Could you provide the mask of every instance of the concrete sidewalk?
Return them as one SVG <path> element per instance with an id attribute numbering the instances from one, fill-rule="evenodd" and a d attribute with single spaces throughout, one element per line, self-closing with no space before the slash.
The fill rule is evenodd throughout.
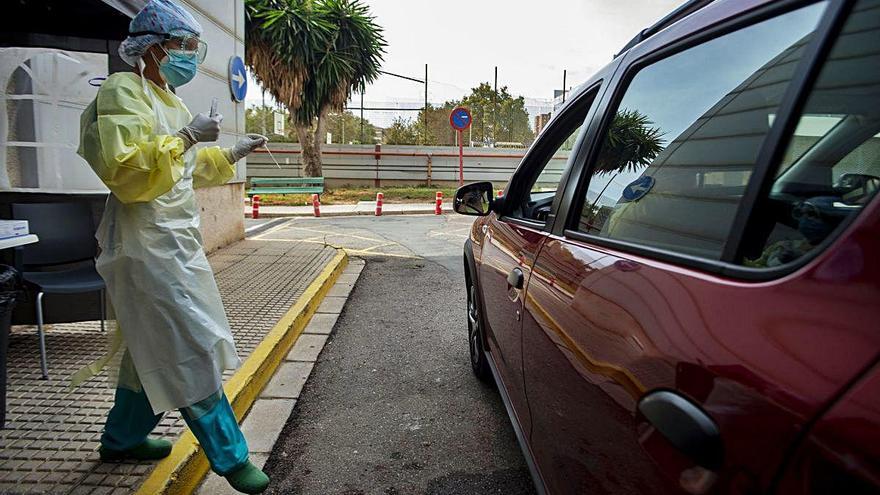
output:
<path id="1" fill-rule="evenodd" d="M 320 210 L 321 216 L 328 216 L 375 215 L 375 201 L 361 201 L 356 204 L 340 205 L 321 205 Z M 260 217 L 270 218 L 279 217 L 314 217 L 314 210 L 312 206 L 260 206 Z M 425 204 L 403 204 L 397 203 L 391 204 L 385 203 L 383 207 L 382 215 L 419 214 L 435 214 L 435 203 Z M 452 207 L 449 199 L 445 199 L 441 209 L 445 213 L 452 213 Z M 252 214 L 252 209 L 249 205 L 244 208 L 245 217 L 250 218 Z"/>
<path id="2" fill-rule="evenodd" d="M 46 332 L 50 380 L 40 380 L 39 357 L 35 328 L 15 326 L 11 335 L 8 362 L 8 408 L 6 429 L 0 430 L 0 493 L 40 493 L 63 494 L 98 493 L 133 493 L 148 479 L 161 481 L 162 473 L 152 472 L 157 464 L 143 463 L 106 464 L 100 462 L 96 451 L 106 415 L 113 402 L 114 392 L 106 372 L 72 391 L 67 391 L 68 377 L 82 366 L 100 357 L 106 350 L 106 336 L 101 334 L 98 322 L 50 325 Z M 245 364 L 237 373 L 230 372 L 225 375 L 227 394 L 241 416 L 251 404 L 245 400 L 235 401 L 229 392 L 232 387 L 252 402 L 259 390 L 248 391 L 240 372 L 249 372 L 246 382 L 268 380 L 278 363 L 258 370 L 254 366 L 270 338 L 278 339 L 279 324 L 284 323 L 297 329 L 282 336 L 288 340 L 277 346 L 283 354 L 273 358 L 281 361 L 289 346 L 297 338 L 330 286 L 315 288 L 315 282 L 323 277 L 333 282 L 327 275 L 332 266 L 339 265 L 339 272 L 333 272 L 333 280 L 344 267 L 336 250 L 319 244 L 257 240 L 244 240 L 209 256 L 233 331 L 239 353 Z M 186 427 L 178 412 L 165 415 L 154 434 L 176 442 L 175 452 L 182 450 L 179 440 Z M 180 472 L 171 468 L 169 479 Z M 297 309 L 303 318 L 290 314 Z"/>

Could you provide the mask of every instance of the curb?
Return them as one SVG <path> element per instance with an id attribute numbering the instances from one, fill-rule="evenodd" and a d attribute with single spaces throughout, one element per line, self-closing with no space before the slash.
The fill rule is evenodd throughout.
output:
<path id="1" fill-rule="evenodd" d="M 348 263 L 348 255 L 343 251 L 339 251 L 282 318 L 276 324 L 228 382 L 224 386 L 224 390 L 240 423 L 241 421 L 303 331 L 324 298 Z M 137 495 L 188 495 L 194 493 L 210 469 L 209 464 L 193 434 L 187 429 L 174 445 L 171 454 L 156 465 L 152 472 L 136 492 Z"/>

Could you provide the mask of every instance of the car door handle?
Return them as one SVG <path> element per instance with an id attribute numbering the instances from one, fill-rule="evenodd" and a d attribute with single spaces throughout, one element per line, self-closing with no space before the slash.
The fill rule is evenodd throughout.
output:
<path id="1" fill-rule="evenodd" d="M 517 267 L 512 270 L 507 277 L 507 282 L 510 287 L 517 289 L 522 289 L 524 285 L 524 275 L 521 269 Z"/>
<path id="2" fill-rule="evenodd" d="M 666 390 L 660 390 L 649 393 L 638 402 L 638 410 L 651 425 L 676 448 L 698 465 L 710 470 L 718 470 L 723 464 L 723 447 L 719 429 L 711 417 L 689 400 L 674 392 Z"/>

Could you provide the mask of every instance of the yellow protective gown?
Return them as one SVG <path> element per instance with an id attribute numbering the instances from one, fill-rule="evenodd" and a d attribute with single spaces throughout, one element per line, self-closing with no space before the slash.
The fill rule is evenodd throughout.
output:
<path id="1" fill-rule="evenodd" d="M 187 407 L 217 392 L 222 385 L 222 372 L 240 365 L 218 289 L 202 247 L 194 188 L 225 183 L 234 176 L 234 166 L 217 146 L 184 151 L 184 142 L 174 134 L 192 120 L 189 111 L 176 95 L 133 73 L 115 73 L 103 83 L 94 102 L 84 112 L 81 124 L 80 153 L 111 191 L 96 235 L 101 251 L 95 266 L 105 281 L 123 339 L 144 391 L 156 413 Z M 126 386 L 121 375 L 119 386 Z"/>

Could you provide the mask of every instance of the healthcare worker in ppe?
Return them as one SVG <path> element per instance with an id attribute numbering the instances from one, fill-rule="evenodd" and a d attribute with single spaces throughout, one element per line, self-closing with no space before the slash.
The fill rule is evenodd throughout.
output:
<path id="1" fill-rule="evenodd" d="M 103 83 L 95 100 L 82 115 L 80 153 L 111 191 L 97 235 L 100 251 L 96 267 L 105 281 L 126 350 L 121 361 L 114 406 L 109 412 L 99 451 L 102 460 L 154 460 L 169 455 L 171 443 L 147 437 L 166 411 L 178 409 L 201 445 L 214 471 L 225 477 L 233 488 L 245 493 L 260 493 L 268 486 L 268 477 L 248 460 L 248 447 L 222 387 L 222 371 L 237 368 L 240 363 L 216 283 L 205 255 L 199 230 L 199 212 L 193 188 L 224 184 L 234 176 L 236 162 L 267 142 L 263 136 L 249 135 L 230 148 L 196 146 L 218 140 L 222 116 L 199 113 L 193 117 L 170 87 L 178 88 L 192 80 L 208 48 L 200 38 L 201 27 L 190 14 L 170 0 L 151 0 L 131 21 L 128 38 L 120 45 L 120 56 L 134 68 L 132 72 L 113 73 Z"/>

